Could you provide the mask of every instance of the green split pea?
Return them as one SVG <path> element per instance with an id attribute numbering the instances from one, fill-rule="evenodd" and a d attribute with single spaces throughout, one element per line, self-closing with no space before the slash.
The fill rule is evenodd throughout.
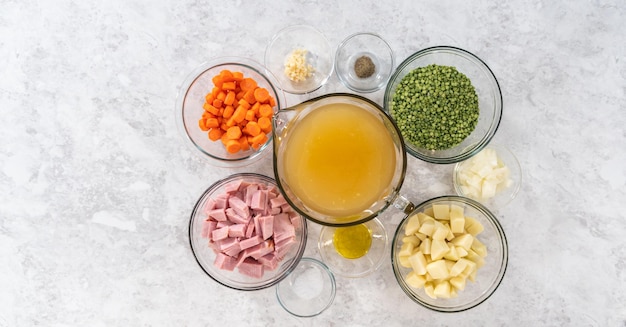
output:
<path id="1" fill-rule="evenodd" d="M 431 64 L 427 66 L 417 68 L 408 73 L 400 82 L 392 98 L 390 113 L 395 120 L 405 140 L 416 146 L 430 150 L 441 150 L 450 148 L 461 143 L 476 127 L 479 114 L 478 99 L 475 89 L 467 76 L 460 72 L 455 67 Z"/>

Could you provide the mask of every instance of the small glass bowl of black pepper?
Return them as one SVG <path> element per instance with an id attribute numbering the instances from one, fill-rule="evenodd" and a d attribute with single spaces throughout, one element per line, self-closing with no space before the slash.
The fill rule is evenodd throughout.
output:
<path id="1" fill-rule="evenodd" d="M 354 91 L 361 93 L 367 93 L 374 92 L 382 88 L 388 81 L 394 66 L 394 55 L 392 50 L 388 43 L 379 35 L 372 33 L 365 32 L 350 35 L 343 41 L 338 46 L 335 57 L 335 69 L 340 80 L 345 86 Z"/>
<path id="2" fill-rule="evenodd" d="M 479 152 L 487 146 L 497 131 L 502 115 L 502 97 L 500 88 L 495 76 L 491 70 L 480 58 L 465 50 L 448 46 L 438 46 L 421 50 L 410 56 L 401 63 L 391 77 L 385 91 L 384 100 L 384 108 L 396 122 L 404 139 L 407 152 L 411 155 L 424 161 L 437 164 L 449 164 L 466 160 Z"/>

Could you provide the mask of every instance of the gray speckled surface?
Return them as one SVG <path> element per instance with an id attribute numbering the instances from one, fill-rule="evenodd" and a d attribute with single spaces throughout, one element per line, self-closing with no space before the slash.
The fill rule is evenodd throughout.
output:
<path id="1" fill-rule="evenodd" d="M 485 3 L 441 1 L 351 2 L 311 1 L 275 1 L 271 3 L 180 1 L 0 1 L 0 279 L 0 326 L 214 326 L 227 324 L 339 326 L 416 325 L 468 326 L 529 325 L 626 326 L 626 164 L 626 63 L 626 6 L 623 1 L 520 1 Z M 179 87 L 189 72 L 202 62 L 221 55 L 241 55 L 262 62 L 266 43 L 277 29 L 296 23 L 307 23 L 320 29 L 334 46 L 353 32 L 372 31 L 382 35 L 394 49 L 398 63 L 416 50 L 435 45 L 454 45 L 475 53 L 491 67 L 501 84 L 505 110 L 495 141 L 508 146 L 519 158 L 525 175 L 522 190 L 514 202 L 497 211 L 510 243 L 510 262 L 503 284 L 489 300 L 472 310 L 454 314 L 435 313 L 410 302 L 397 285 L 388 262 L 373 275 L 362 279 L 337 278 L 338 292 L 332 308 L 312 319 L 293 318 L 279 307 L 272 289 L 255 292 L 237 292 L 215 284 L 199 269 L 190 252 L 186 233 L 189 213 L 201 191 L 218 179 L 240 170 L 272 174 L 270 155 L 250 167 L 235 169 L 213 168 L 185 145 L 175 125 L 174 105 Z M 452 165 L 438 166 L 411 159 L 403 193 L 417 202 L 453 191 L 451 181 Z M 320 227 L 313 224 L 306 255 L 319 258 L 315 244 Z M 346 90 L 336 77 L 313 95 Z M 388 211 L 381 216 L 391 232 L 401 217 Z M 288 104 L 297 104 L 308 96 L 288 96 Z M 365 95 L 381 104 L 383 91 Z"/>

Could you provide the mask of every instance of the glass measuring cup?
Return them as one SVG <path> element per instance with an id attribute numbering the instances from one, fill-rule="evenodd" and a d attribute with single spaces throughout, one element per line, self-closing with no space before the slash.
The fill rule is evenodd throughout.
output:
<path id="1" fill-rule="evenodd" d="M 405 177 L 407 161 L 403 139 L 394 121 L 375 103 L 361 96 L 343 93 L 333 93 L 314 98 L 292 107 L 279 110 L 273 119 L 274 137 L 274 171 L 277 184 L 290 205 L 303 216 L 318 224 L 334 227 L 344 227 L 364 223 L 374 218 L 396 200 Z"/>

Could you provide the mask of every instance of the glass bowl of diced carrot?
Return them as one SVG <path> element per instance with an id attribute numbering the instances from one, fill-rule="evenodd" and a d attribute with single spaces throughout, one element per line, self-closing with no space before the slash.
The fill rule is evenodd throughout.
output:
<path id="1" fill-rule="evenodd" d="M 293 271 L 300 262 L 305 249 L 307 237 L 307 226 L 305 218 L 293 210 L 281 194 L 274 179 L 264 175 L 253 173 L 236 173 L 216 182 L 209 186 L 196 203 L 191 214 L 189 224 L 189 239 L 192 252 L 201 269 L 217 283 L 236 290 L 251 291 L 263 289 L 277 284 Z"/>
<path id="2" fill-rule="evenodd" d="M 272 118 L 274 113 L 285 104 L 284 93 L 276 87 L 277 79 L 260 64 L 250 59 L 238 57 L 219 57 L 203 63 L 188 76 L 181 88 L 177 99 L 176 108 L 177 122 L 184 138 L 188 140 L 191 147 L 197 150 L 214 165 L 224 167 L 234 167 L 246 165 L 259 158 L 272 140 Z"/>

